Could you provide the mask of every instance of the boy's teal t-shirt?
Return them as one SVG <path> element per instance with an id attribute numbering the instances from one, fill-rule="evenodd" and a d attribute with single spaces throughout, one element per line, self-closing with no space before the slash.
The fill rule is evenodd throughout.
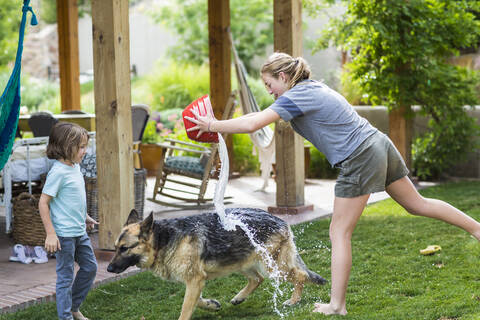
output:
<path id="1" fill-rule="evenodd" d="M 44 187 L 42 192 L 53 197 L 50 202 L 50 216 L 57 235 L 63 237 L 75 237 L 84 235 L 86 231 L 86 196 L 84 178 L 80 171 L 80 166 L 76 163 L 73 167 L 56 160 L 48 173 Z"/>

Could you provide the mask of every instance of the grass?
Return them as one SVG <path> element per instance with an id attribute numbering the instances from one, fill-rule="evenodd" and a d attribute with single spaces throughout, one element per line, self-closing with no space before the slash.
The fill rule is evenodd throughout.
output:
<path id="1" fill-rule="evenodd" d="M 479 268 L 480 246 L 478 242 L 462 230 L 438 221 L 409 215 L 392 200 L 385 200 L 368 206 L 360 220 L 353 236 L 353 265 L 347 297 L 347 306 L 349 313 L 346 317 L 335 316 L 329 317 L 311 313 L 314 301 L 329 301 L 329 285 L 321 287 L 307 284 L 301 303 L 293 308 L 279 308 L 286 319 L 433 319 L 480 319 L 480 275 Z M 120 281 L 108 284 L 91 291 L 82 309 L 84 313 L 92 319 L 156 319 L 178 319 L 185 290 L 183 285 L 164 281 L 146 272 Z M 226 278 L 209 281 L 202 296 L 218 299 L 222 304 L 222 311 L 212 312 L 196 309 L 193 316 L 194 320 L 237 319 L 253 319 L 257 320 L 280 319 L 273 307 L 272 296 L 273 288 L 270 282 L 266 282 L 243 303 L 234 307 L 227 302 L 245 285 L 245 279 L 237 274 Z M 330 279 L 330 257 L 328 233 L 329 218 L 299 225 L 293 227 L 299 251 L 309 268 Z M 424 196 L 442 199 L 457 207 L 476 219 L 480 220 L 480 182 L 461 182 L 437 186 L 420 191 Z M 50 303 L 31 307 L 17 313 L 0 316 L 1 320 L 24 319 L 55 319 L 55 303 Z M 433 256 L 421 256 L 418 251 L 432 244 L 439 244 L 443 250 Z M 288 284 L 281 287 L 285 293 L 278 301 L 279 305 L 286 299 L 292 287 Z"/>

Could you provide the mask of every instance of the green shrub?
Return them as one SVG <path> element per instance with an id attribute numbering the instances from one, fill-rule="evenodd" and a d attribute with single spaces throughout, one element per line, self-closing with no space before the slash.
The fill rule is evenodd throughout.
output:
<path id="1" fill-rule="evenodd" d="M 233 170 L 243 175 L 248 174 L 259 174 L 259 165 L 258 156 L 253 154 L 253 149 L 254 145 L 248 134 L 233 134 L 234 154 L 234 166 Z"/>
<path id="2" fill-rule="evenodd" d="M 179 64 L 174 62 L 170 62 L 166 65 L 162 65 L 158 64 L 155 68 L 153 73 L 147 76 L 146 83 L 152 95 L 151 107 L 155 110 L 160 111 L 173 108 L 184 108 L 194 100 L 204 95 L 209 93 L 209 71 L 208 66 L 195 66 L 184 64 Z"/>
<path id="3" fill-rule="evenodd" d="M 414 170 L 414 174 L 423 180 L 440 178 L 442 173 L 447 169 L 459 162 L 465 160 L 467 153 L 478 148 L 478 140 L 471 137 L 478 137 L 480 132 L 479 128 L 476 124 L 474 119 L 464 112 L 463 107 L 459 107 L 456 113 L 452 108 L 449 113 L 444 113 L 441 122 L 437 122 L 432 120 L 428 124 L 430 131 L 414 139 L 412 146 L 412 157 Z"/>
<path id="4" fill-rule="evenodd" d="M 22 75 L 21 86 L 20 90 L 21 96 L 21 100 L 20 104 L 27 107 L 29 111 L 40 110 L 48 110 L 53 111 L 52 108 L 43 108 L 43 103 L 44 101 L 53 99 L 59 95 L 59 89 L 58 84 L 45 80 L 39 80 L 31 78 L 27 75 Z M 0 73 L 0 86 L 3 90 L 7 85 L 8 80 L 10 77 L 10 71 L 6 72 Z"/>
<path id="5" fill-rule="evenodd" d="M 247 75 L 247 81 L 248 85 L 252 92 L 252 93 L 256 100 L 258 105 L 260 108 L 262 110 L 270 106 L 274 101 L 273 97 L 269 94 L 265 88 L 265 86 L 262 79 L 261 78 L 257 78 L 251 77 Z M 236 77 L 235 75 L 234 87 L 237 88 Z"/>
<path id="6" fill-rule="evenodd" d="M 46 80 L 36 80 L 27 76 L 22 76 L 21 97 L 21 105 L 27 106 L 29 111 L 38 110 L 44 101 L 55 98 L 59 93 L 59 88 L 57 84 Z"/>
<path id="7" fill-rule="evenodd" d="M 326 179 L 335 179 L 338 174 L 338 169 L 332 168 L 330 164 L 327 160 L 324 154 L 317 150 L 314 146 L 310 144 L 311 145 L 310 150 L 310 163 L 307 173 L 308 171 L 307 178 Z"/>
<path id="8" fill-rule="evenodd" d="M 179 108 L 173 108 L 171 109 L 164 110 L 160 112 L 159 111 L 157 116 L 155 119 L 157 122 L 162 124 L 162 127 L 171 130 L 173 130 L 179 119 L 183 125 L 182 114 L 183 109 Z M 157 131 L 160 131 L 158 127 L 157 126 Z"/>
<path id="9" fill-rule="evenodd" d="M 432 81 L 421 84 L 419 89 L 425 89 L 425 93 L 419 96 L 422 100 L 429 101 L 420 109 L 421 115 L 431 117 L 428 124 L 429 132 L 415 139 L 412 146 L 412 157 L 415 174 L 422 179 L 433 178 L 438 178 L 442 172 L 454 164 L 465 159 L 468 153 L 475 150 L 478 146 L 476 141 L 480 131 L 473 118 L 468 115 L 464 106 L 472 106 L 477 105 L 476 88 L 480 80 L 479 73 L 449 65 L 444 65 L 429 72 L 428 76 L 433 79 L 443 78 L 443 81 Z"/>
<path id="10" fill-rule="evenodd" d="M 18 29 L 20 24 L 21 14 L 21 1 L 0 0 L 0 71 L 12 72 L 13 68 L 13 64 L 9 65 L 15 58 L 15 54 L 18 44 Z M 28 23 L 27 33 L 30 26 Z M 2 92 L 4 87 L 6 86 L 2 86 Z"/>
<path id="11" fill-rule="evenodd" d="M 148 121 L 146 126 L 144 132 L 142 139 L 142 143 L 149 144 L 157 143 L 159 140 L 159 136 L 157 132 L 156 125 L 157 123 L 154 121 Z"/>
<path id="12" fill-rule="evenodd" d="M 345 67 L 341 74 L 341 88 L 340 92 L 346 99 L 351 105 L 363 105 L 367 104 L 366 98 L 363 94 L 361 87 L 357 80 L 353 79 L 352 74 Z"/>

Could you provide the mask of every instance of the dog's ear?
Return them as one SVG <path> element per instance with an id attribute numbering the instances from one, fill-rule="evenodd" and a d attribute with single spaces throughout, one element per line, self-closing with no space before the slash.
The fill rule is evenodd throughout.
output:
<path id="1" fill-rule="evenodd" d="M 140 231 L 141 229 L 140 235 L 144 234 L 148 234 L 152 228 L 153 222 L 153 210 L 148 217 L 141 222 L 140 227 Z"/>
<path id="2" fill-rule="evenodd" d="M 139 222 L 140 220 L 139 216 L 136 210 L 134 209 L 132 209 L 130 213 L 124 226 L 126 226 L 135 223 Z"/>

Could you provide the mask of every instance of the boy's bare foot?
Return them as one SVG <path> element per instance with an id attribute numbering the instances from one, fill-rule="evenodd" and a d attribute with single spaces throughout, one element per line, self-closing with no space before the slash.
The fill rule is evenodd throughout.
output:
<path id="1" fill-rule="evenodd" d="M 77 312 L 72 312 L 72 315 L 75 320 L 89 320 L 88 318 L 84 317 L 82 313 L 79 311 L 75 311 Z"/>
<path id="2" fill-rule="evenodd" d="M 343 308 L 337 309 L 328 304 L 315 303 L 315 307 L 313 311 L 314 312 L 323 313 L 321 314 L 328 315 L 345 315 L 348 313 L 347 312 L 346 308 Z"/>

